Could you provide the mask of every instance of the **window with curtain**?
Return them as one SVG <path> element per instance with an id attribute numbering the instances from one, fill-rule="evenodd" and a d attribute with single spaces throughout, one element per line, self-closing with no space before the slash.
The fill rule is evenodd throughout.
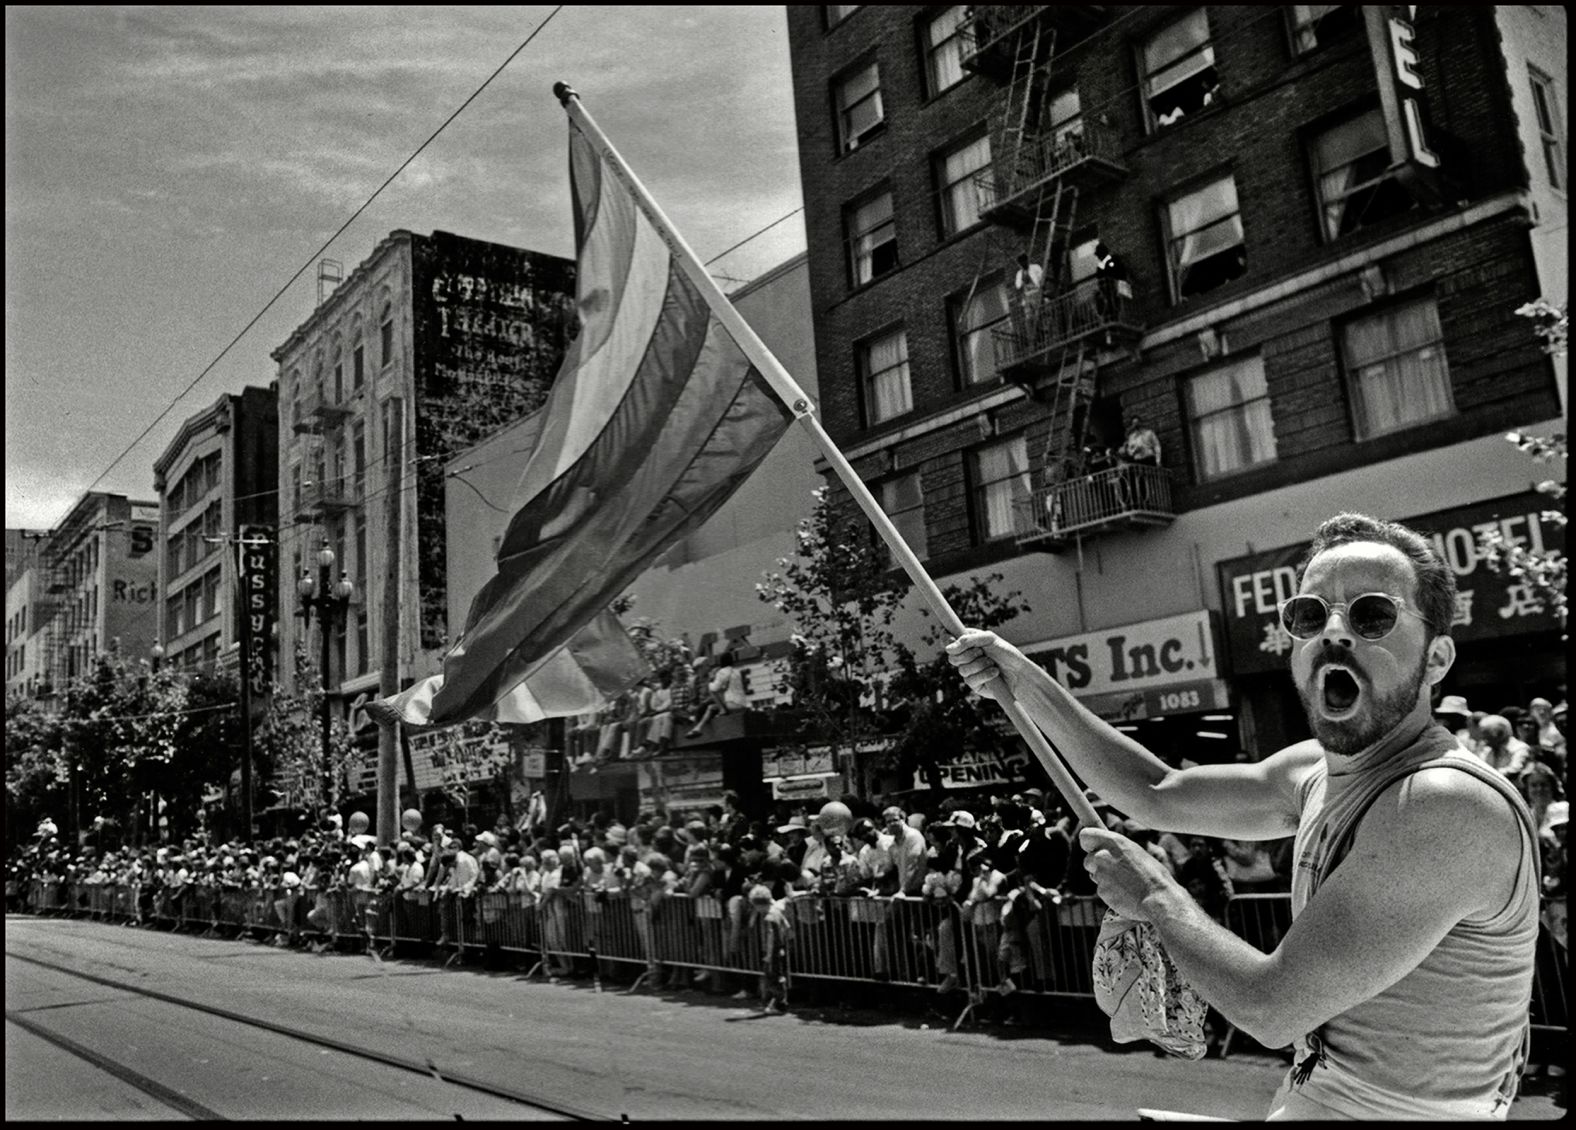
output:
<path id="1" fill-rule="evenodd" d="M 1290 5 L 1293 45 L 1296 54 L 1310 52 L 1358 29 L 1361 23 L 1360 8 L 1355 5 L 1298 5 Z"/>
<path id="2" fill-rule="evenodd" d="M 926 531 L 920 477 L 918 471 L 887 480 L 880 484 L 879 498 L 882 508 L 916 556 L 922 560 L 927 556 Z M 889 554 L 889 560 L 893 568 L 897 566 L 896 557 Z"/>
<path id="3" fill-rule="evenodd" d="M 981 542 L 1012 536 L 1017 532 L 1014 517 L 1015 503 L 1029 498 L 1032 490 L 1025 437 L 1020 436 L 977 450 L 973 455 L 973 474 L 976 529 Z"/>
<path id="4" fill-rule="evenodd" d="M 1070 87 L 1052 96 L 1047 112 L 1048 130 L 1054 152 L 1058 150 L 1065 152 L 1081 138 L 1083 127 L 1079 94 L 1076 87 Z M 1063 160 L 1056 163 L 1059 168 L 1071 162 Z"/>
<path id="5" fill-rule="evenodd" d="M 901 329 L 871 340 L 860 347 L 860 366 L 863 379 L 867 417 L 871 426 L 911 411 L 912 403 L 906 333 Z"/>
<path id="6" fill-rule="evenodd" d="M 980 218 L 979 194 L 975 182 L 975 175 L 989 168 L 991 160 L 989 136 L 982 134 L 945 151 L 938 161 L 938 171 L 940 182 L 942 237 L 950 236 L 979 222 Z"/>
<path id="7" fill-rule="evenodd" d="M 1205 8 L 1199 8 L 1157 32 L 1142 46 L 1143 86 L 1146 114 L 1152 130 L 1172 125 L 1190 113 L 1196 113 L 1214 102 L 1219 90 L 1219 82 Z"/>
<path id="8" fill-rule="evenodd" d="M 958 368 L 964 384 L 969 385 L 995 378 L 997 370 L 992 330 L 1003 323 L 1008 315 L 1008 300 L 1005 282 L 999 276 L 981 281 L 972 291 L 954 297 L 949 304 L 949 311 L 958 352 Z"/>
<path id="9" fill-rule="evenodd" d="M 885 191 L 848 210 L 846 218 L 853 285 L 862 285 L 891 271 L 897 266 L 897 248 L 891 191 Z"/>
<path id="10" fill-rule="evenodd" d="M 1186 385 L 1186 399 L 1196 471 L 1200 481 L 1218 478 L 1277 458 L 1271 407 L 1261 356 L 1254 355 L 1190 378 Z"/>
<path id="11" fill-rule="evenodd" d="M 1423 298 L 1347 324 L 1343 331 L 1343 352 L 1352 393 L 1357 438 L 1366 439 L 1453 414 L 1454 407 L 1437 308 L 1432 298 Z"/>
<path id="12" fill-rule="evenodd" d="M 1164 216 L 1167 239 L 1167 255 L 1173 298 L 1178 301 L 1210 291 L 1245 274 L 1245 242 L 1234 178 L 1230 174 L 1176 198 L 1165 204 Z"/>
<path id="13" fill-rule="evenodd" d="M 1566 190 L 1566 174 L 1563 151 L 1563 123 L 1559 113 L 1560 104 L 1553 79 L 1529 66 L 1529 77 L 1546 170 L 1552 187 L 1560 191 Z"/>
<path id="14" fill-rule="evenodd" d="M 1388 137 L 1380 109 L 1376 108 L 1318 135 L 1313 141 L 1313 157 L 1325 236 L 1328 241 L 1408 210 L 1414 205 L 1410 194 L 1391 176 Z"/>
<path id="15" fill-rule="evenodd" d="M 877 63 L 872 62 L 834 81 L 838 121 L 839 151 L 851 152 L 883 123 L 884 119 Z"/>
<path id="16" fill-rule="evenodd" d="M 952 6 L 928 22 L 925 33 L 927 95 L 932 97 L 960 83 L 966 75 L 961 64 L 963 38 L 962 33 L 966 11 L 965 6 Z"/>

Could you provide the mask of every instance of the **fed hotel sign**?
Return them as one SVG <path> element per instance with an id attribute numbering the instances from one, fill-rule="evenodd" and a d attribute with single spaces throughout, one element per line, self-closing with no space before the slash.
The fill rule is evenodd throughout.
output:
<path id="1" fill-rule="evenodd" d="M 1228 692 L 1219 675 L 1211 612 L 1199 611 L 1026 646 L 1022 650 L 1096 714 L 1109 719 L 1124 720 L 1219 709 L 1227 706 Z"/>
<path id="2" fill-rule="evenodd" d="M 1540 608 L 1526 582 L 1490 568 L 1478 550 L 1479 534 L 1497 530 L 1508 542 L 1537 551 L 1564 550 L 1563 530 L 1540 518 L 1550 499 L 1533 491 L 1495 501 L 1399 520 L 1428 537 L 1456 576 L 1457 596 L 1451 634 L 1459 643 L 1554 630 L 1559 624 L 1553 613 Z M 1286 669 L 1294 642 L 1278 623 L 1278 603 L 1297 592 L 1296 569 L 1310 544 L 1306 542 L 1223 562 L 1219 566 L 1227 641 L 1234 674 L 1248 674 Z"/>

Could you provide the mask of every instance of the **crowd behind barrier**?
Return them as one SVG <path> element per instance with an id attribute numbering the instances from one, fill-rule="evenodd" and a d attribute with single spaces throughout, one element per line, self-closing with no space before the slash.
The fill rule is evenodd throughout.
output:
<path id="1" fill-rule="evenodd" d="M 595 975 L 631 981 L 634 987 L 702 988 L 784 1010 L 792 987 L 870 985 L 932 994 L 958 1018 L 1034 1007 L 1053 998 L 1093 998 L 1091 959 L 1102 916 L 1070 813 L 1057 797 L 1029 788 L 965 804 L 951 795 L 926 811 L 848 798 L 809 810 L 781 804 L 768 820 L 750 820 L 732 792 L 718 805 L 683 813 L 646 811 L 627 826 L 605 812 L 550 828 L 535 798 L 515 824 L 501 815 L 492 829 L 424 827 L 422 813 L 406 811 L 399 836 L 370 836 L 365 814 L 331 815 L 297 835 L 250 843 L 210 843 L 194 837 L 157 845 L 67 845 L 49 820 L 7 861 L 7 909 L 233 937 L 325 950 L 419 948 L 454 961 L 469 956 L 520 962 L 547 978 Z M 1460 742 L 1518 783 L 1538 826 L 1544 902 L 1531 1011 L 1534 1027 L 1562 1038 L 1568 1029 L 1563 709 L 1535 699 L 1525 718 L 1472 717 L 1459 696 L 1446 696 L 1436 714 L 1443 724 L 1461 723 Z M 1261 844 L 1172 835 L 1123 819 L 1089 793 L 1102 820 L 1141 844 L 1219 923 L 1268 953 L 1290 926 L 1291 839 Z M 1221 1018 L 1211 1017 L 1212 1045 L 1224 1055 L 1234 1035 Z"/>

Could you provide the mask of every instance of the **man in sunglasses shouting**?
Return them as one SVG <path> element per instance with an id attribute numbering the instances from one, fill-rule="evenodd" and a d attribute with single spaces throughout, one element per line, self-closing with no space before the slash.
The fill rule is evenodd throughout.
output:
<path id="1" fill-rule="evenodd" d="M 1282 623 L 1295 640 L 1290 671 L 1315 737 L 1256 762 L 1172 769 L 1133 740 L 1097 718 L 1016 648 L 987 631 L 966 631 L 946 651 L 972 689 L 986 696 L 998 675 L 1085 782 L 1133 819 L 1166 832 L 1253 841 L 1296 835 L 1292 897 L 1293 925 L 1272 953 L 1263 953 L 1215 922 L 1143 848 L 1115 832 L 1087 827 L 1079 833 L 1100 897 L 1119 915 L 1150 923 L 1184 978 L 1232 1023 L 1270 1048 L 1295 1045 L 1295 1063 L 1271 1102 L 1270 1120 L 1313 1118 L 1506 1118 L 1525 1061 L 1538 908 L 1538 841 L 1527 808 L 1514 788 L 1464 750 L 1431 716 L 1431 691 L 1453 664 L 1454 577 L 1424 537 L 1395 523 L 1344 513 L 1321 524 L 1298 575 L 1298 594 L 1281 606 Z"/>

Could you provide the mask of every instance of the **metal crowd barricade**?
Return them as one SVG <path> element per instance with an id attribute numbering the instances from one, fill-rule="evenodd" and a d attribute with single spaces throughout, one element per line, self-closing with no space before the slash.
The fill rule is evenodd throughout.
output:
<path id="1" fill-rule="evenodd" d="M 202 884 L 90 884 L 35 878 L 20 885 L 19 896 L 31 911 L 182 928 L 186 926 L 327 941 L 394 945 L 402 942 L 454 947 L 452 959 L 469 947 L 540 956 L 529 972 L 568 973 L 574 961 L 595 958 L 598 975 L 608 964 L 641 970 L 634 985 L 661 968 L 757 977 L 763 972 L 767 930 L 763 915 L 742 898 L 725 903 L 717 897 L 665 893 L 651 900 L 631 899 L 627 891 L 600 893 L 583 888 L 561 889 L 539 902 L 516 892 L 380 891 L 270 887 L 224 888 Z M 1008 897 L 972 906 L 967 913 L 950 900 L 795 895 L 788 900 L 787 977 L 894 985 L 935 992 L 956 987 L 968 995 L 956 1028 L 991 991 L 1024 997 L 1093 998 L 1091 958 L 1105 908 L 1098 898 L 1040 895 L 1020 889 Z M 1535 1031 L 1568 1032 L 1567 951 L 1563 928 L 1564 899 L 1546 903 L 1537 945 L 1530 1012 Z M 1222 919 L 1228 929 L 1264 952 L 1273 952 L 1291 925 L 1289 893 L 1235 895 L 1227 900 Z M 1221 1054 L 1228 1055 L 1234 1032 L 1228 1029 Z M 308 913 L 321 904 L 324 913 L 309 922 Z"/>

